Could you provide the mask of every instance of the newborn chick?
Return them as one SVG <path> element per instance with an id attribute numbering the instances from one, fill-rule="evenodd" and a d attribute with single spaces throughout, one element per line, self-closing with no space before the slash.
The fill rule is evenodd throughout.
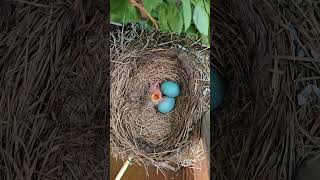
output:
<path id="1" fill-rule="evenodd" d="M 150 83 L 149 91 L 149 95 L 150 99 L 148 104 L 149 108 L 150 106 L 154 106 L 156 105 L 163 100 L 163 97 L 160 89 L 160 85 L 161 81 L 157 80 L 159 81 L 154 81 Z"/>

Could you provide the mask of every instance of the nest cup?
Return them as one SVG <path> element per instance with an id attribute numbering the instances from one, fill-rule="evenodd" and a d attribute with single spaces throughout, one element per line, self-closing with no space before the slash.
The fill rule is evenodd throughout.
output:
<path id="1" fill-rule="evenodd" d="M 160 168 L 165 168 L 173 170 L 180 166 L 192 166 L 198 160 L 202 159 L 202 148 L 199 144 L 199 129 L 203 113 L 210 109 L 209 102 L 209 94 L 202 94 L 209 88 L 209 61 L 207 56 L 206 60 L 199 60 L 198 56 L 173 49 L 161 50 L 147 49 L 136 51 L 139 47 L 131 46 L 128 42 L 126 52 L 117 52 L 115 47 L 110 49 L 116 54 L 112 57 L 111 73 L 111 151 L 114 156 L 124 158 L 132 157 L 137 161 L 147 165 L 151 164 Z M 164 114 L 157 111 L 156 107 L 152 106 L 149 91 L 150 83 L 158 80 L 172 80 L 178 82 L 181 88 L 181 93 L 176 99 L 176 105 L 172 112 Z"/>

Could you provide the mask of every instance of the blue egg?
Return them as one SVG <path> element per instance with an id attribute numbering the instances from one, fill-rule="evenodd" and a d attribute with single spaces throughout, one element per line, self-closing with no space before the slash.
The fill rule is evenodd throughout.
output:
<path id="1" fill-rule="evenodd" d="M 166 81 L 161 84 L 161 92 L 165 95 L 169 97 L 178 97 L 176 96 L 180 95 L 180 88 L 179 84 L 173 81 L 169 81 L 171 80 L 167 81 Z"/>
<path id="2" fill-rule="evenodd" d="M 158 111 L 162 113 L 166 113 L 170 112 L 174 109 L 175 105 L 175 98 L 168 97 L 164 97 L 164 98 L 157 106 Z"/>

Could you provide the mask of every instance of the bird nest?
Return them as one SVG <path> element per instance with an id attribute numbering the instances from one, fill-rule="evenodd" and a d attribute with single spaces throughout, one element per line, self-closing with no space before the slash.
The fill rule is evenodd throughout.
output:
<path id="1" fill-rule="evenodd" d="M 165 36 L 157 33 L 138 35 L 136 32 L 128 31 L 126 32 L 113 32 L 111 44 L 111 132 L 111 152 L 114 156 L 126 159 L 130 157 L 145 165 L 153 165 L 160 168 L 165 168 L 173 170 L 180 166 L 192 166 L 197 161 L 203 158 L 202 151 L 202 147 L 199 143 L 199 134 L 201 119 L 204 112 L 210 109 L 209 100 L 209 59 L 207 51 L 198 49 L 184 51 L 178 48 L 172 48 L 172 45 L 179 45 L 172 43 L 164 45 Z M 161 113 L 154 107 L 148 104 L 150 97 L 148 91 L 150 83 L 159 80 L 175 80 L 181 87 L 181 94 L 176 99 L 176 104 L 173 111 L 165 114 Z M 188 44 L 187 41 L 179 42 Z M 172 37 L 168 38 L 173 42 Z"/>

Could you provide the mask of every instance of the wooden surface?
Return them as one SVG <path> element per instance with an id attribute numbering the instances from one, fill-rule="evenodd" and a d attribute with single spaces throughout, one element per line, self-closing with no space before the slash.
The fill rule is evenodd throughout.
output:
<path id="1" fill-rule="evenodd" d="M 170 171 L 169 170 L 165 172 L 167 176 L 164 176 L 161 172 L 157 172 L 156 170 L 157 169 L 152 167 L 148 168 L 149 176 L 147 176 L 145 169 L 137 164 L 134 164 L 128 167 L 128 168 L 121 180 L 209 180 L 209 176 L 208 167 L 205 159 L 202 161 L 198 163 L 201 164 L 201 170 L 197 169 L 187 168 L 183 168 L 180 170 L 176 172 Z M 116 159 L 112 158 L 111 161 L 110 180 L 114 180 L 117 174 L 121 168 L 124 163 L 120 160 L 117 161 Z"/>
<path id="2" fill-rule="evenodd" d="M 209 180 L 208 161 L 209 160 L 205 159 L 204 160 L 198 163 L 197 166 L 202 168 L 200 169 L 186 168 L 182 168 L 182 169 L 176 172 L 170 171 L 169 170 L 165 172 L 167 176 L 164 176 L 161 172 L 157 172 L 156 168 L 152 167 L 148 167 L 149 176 L 147 176 L 146 172 L 144 167 L 137 164 L 133 164 L 129 166 L 121 180 Z M 110 174 L 110 180 L 114 180 L 117 174 L 121 168 L 124 163 L 122 160 L 116 160 L 115 158 L 111 157 L 110 161 L 111 165 Z"/>
<path id="3" fill-rule="evenodd" d="M 174 172 L 170 171 L 166 171 L 166 176 L 165 176 L 159 172 L 157 174 L 156 168 L 151 167 L 149 168 L 148 169 L 149 176 L 147 176 L 146 172 L 144 167 L 139 165 L 135 163 L 129 166 L 121 180 L 163 180 L 168 179 L 166 180 L 180 179 L 182 180 L 183 175 L 182 171 Z M 114 180 L 117 174 L 121 168 L 124 163 L 122 160 L 116 160 L 115 158 L 111 158 L 110 180 Z"/>

